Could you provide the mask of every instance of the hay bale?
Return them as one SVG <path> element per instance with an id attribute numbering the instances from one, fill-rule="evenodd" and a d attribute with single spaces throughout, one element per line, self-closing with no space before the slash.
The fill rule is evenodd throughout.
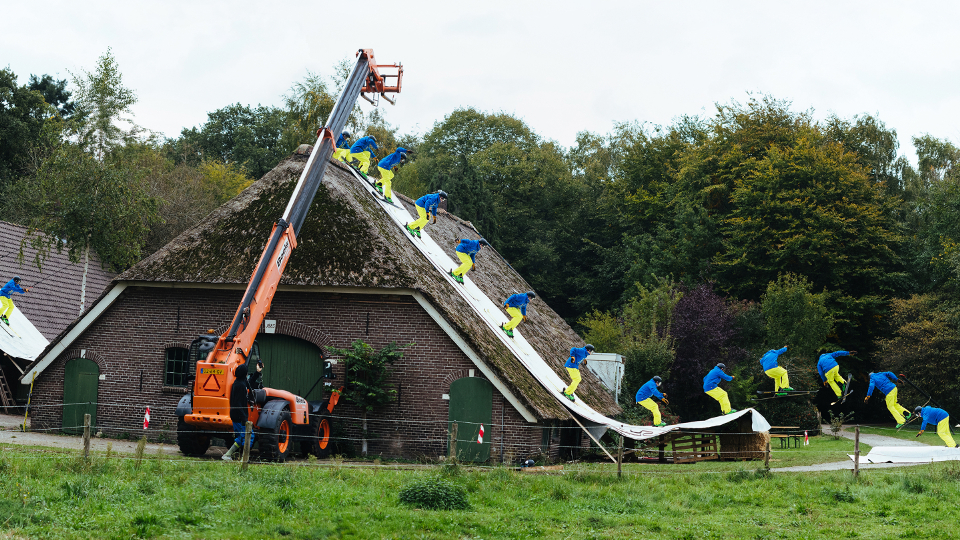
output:
<path id="1" fill-rule="evenodd" d="M 770 434 L 767 432 L 755 432 L 749 433 L 719 434 L 721 460 L 764 460 L 767 445 L 770 440 Z"/>

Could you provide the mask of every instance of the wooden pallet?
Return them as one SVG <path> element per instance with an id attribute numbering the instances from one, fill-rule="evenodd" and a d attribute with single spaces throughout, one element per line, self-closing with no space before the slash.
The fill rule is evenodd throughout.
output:
<path id="1" fill-rule="evenodd" d="M 716 460 L 719 458 L 718 451 L 717 438 L 716 434 L 698 433 L 686 434 L 676 436 L 671 442 L 673 454 L 673 461 L 676 463 L 695 462 L 709 460 Z"/>

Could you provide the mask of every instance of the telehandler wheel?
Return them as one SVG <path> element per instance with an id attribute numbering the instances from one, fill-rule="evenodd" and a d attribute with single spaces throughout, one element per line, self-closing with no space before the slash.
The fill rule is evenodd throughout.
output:
<path id="1" fill-rule="evenodd" d="M 211 443 L 211 437 L 207 434 L 203 433 L 195 427 L 185 422 L 182 417 L 178 419 L 177 430 L 177 440 L 181 453 L 187 456 L 203 456 L 207 451 Z"/>
<path id="2" fill-rule="evenodd" d="M 332 421 L 328 416 L 322 415 L 313 415 L 310 419 L 310 437 L 300 442 L 300 456 L 306 458 L 310 453 L 321 459 L 328 457 L 331 451 L 332 443 L 331 437 L 332 433 Z"/>
<path id="3" fill-rule="evenodd" d="M 290 414 L 288 409 L 284 409 L 279 415 L 276 429 L 271 429 L 261 428 L 259 431 L 259 446 L 261 457 L 266 460 L 271 460 L 280 462 L 284 462 L 291 454 L 293 447 L 293 442 L 291 433 L 292 429 L 292 424 Z"/>

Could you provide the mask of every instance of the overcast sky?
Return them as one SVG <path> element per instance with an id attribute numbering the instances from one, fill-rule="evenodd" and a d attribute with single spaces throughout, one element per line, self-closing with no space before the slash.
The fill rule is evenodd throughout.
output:
<path id="1" fill-rule="evenodd" d="M 579 131 L 609 133 L 617 122 L 638 121 L 664 125 L 683 114 L 713 114 L 715 102 L 746 101 L 752 91 L 792 101 L 794 110 L 813 109 L 817 118 L 872 113 L 898 132 L 902 152 L 912 157 L 911 137 L 925 133 L 960 144 L 960 2 L 827 1 L 573 2 L 560 1 L 388 2 L 357 0 L 332 2 L 218 1 L 33 2 L 0 0 L 0 66 L 9 66 L 25 84 L 30 73 L 69 78 L 69 72 L 93 71 L 98 58 L 111 46 L 127 86 L 137 92 L 136 122 L 170 137 L 205 121 L 207 113 L 233 103 L 282 106 L 282 95 L 309 71 L 332 75 L 333 65 L 361 48 L 373 48 L 379 63 L 403 62 L 403 89 L 396 107 L 384 104 L 386 119 L 403 133 L 423 133 L 459 106 L 517 115 L 542 136 L 570 147 Z"/>

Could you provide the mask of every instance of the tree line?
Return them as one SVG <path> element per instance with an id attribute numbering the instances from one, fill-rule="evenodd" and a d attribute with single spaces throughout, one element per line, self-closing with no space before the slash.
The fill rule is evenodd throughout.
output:
<path id="1" fill-rule="evenodd" d="M 948 140 L 926 135 L 912 138 L 918 161 L 913 165 L 901 154 L 895 130 L 871 114 L 817 121 L 811 111 L 795 111 L 790 102 L 765 95 L 719 104 L 711 115 L 679 116 L 668 126 L 626 121 L 605 134 L 581 132 L 570 149 L 544 138 L 515 116 L 461 107 L 422 134 L 401 134 L 376 110 L 366 115 L 356 108 L 347 125 L 354 134 L 376 135 L 383 157 L 398 146 L 417 149 L 415 157 L 396 174 L 394 188 L 413 197 L 441 188 L 450 193 L 449 210 L 474 224 L 556 311 L 600 350 L 625 353 L 629 389 L 659 373 L 670 391 L 701 395 L 696 386 L 708 367 L 721 360 L 739 374 L 732 392 L 736 401 L 765 383 L 757 358 L 767 348 L 791 347 L 783 359 L 798 387 L 820 385 L 813 368 L 819 350 L 858 350 L 841 364 L 845 373 L 884 369 L 908 373 L 946 406 L 960 405 L 957 370 L 960 257 L 960 150 Z M 128 118 L 136 93 L 123 87 L 119 69 L 109 50 L 92 71 L 75 74 L 70 82 L 32 75 L 22 87 L 9 69 L 0 72 L 0 186 L 4 193 L 2 217 L 48 233 L 78 258 L 91 245 L 105 262 L 120 270 L 150 254 L 273 167 L 301 143 L 314 141 L 350 69 L 343 61 L 327 77 L 311 73 L 291 86 L 280 107 L 231 104 L 209 114 L 206 122 L 173 138 L 159 137 Z M 710 403 L 693 400 L 677 407 L 683 417 L 699 416 Z"/>

